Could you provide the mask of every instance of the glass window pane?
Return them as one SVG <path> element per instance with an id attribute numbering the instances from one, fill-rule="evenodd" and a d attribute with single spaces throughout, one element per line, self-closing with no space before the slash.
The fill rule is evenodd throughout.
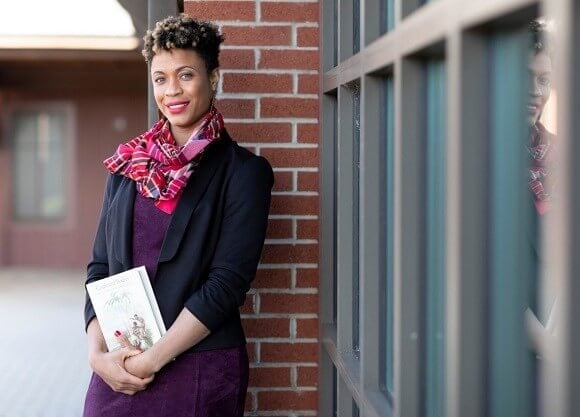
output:
<path id="1" fill-rule="evenodd" d="M 445 384 L 444 371 L 445 275 L 445 190 L 446 172 L 445 168 L 446 146 L 446 88 L 445 65 L 444 60 L 434 60 L 427 63 L 426 72 L 427 72 L 426 143 L 426 245 L 425 298 L 425 342 L 426 362 L 425 373 L 425 416 L 430 417 L 444 417 L 444 388 Z"/>
<path id="2" fill-rule="evenodd" d="M 361 43 L 360 36 L 360 0 L 353 0 L 353 15 L 352 13 L 353 19 L 353 54 L 359 53 L 360 49 L 360 41 Z"/>
<path id="3" fill-rule="evenodd" d="M 338 104 L 335 99 L 333 107 L 333 162 L 334 171 L 333 188 L 333 201 L 334 213 L 332 221 L 333 221 L 333 285 L 333 323 L 337 323 L 338 299 L 338 255 L 337 237 L 338 235 Z"/>
<path id="4" fill-rule="evenodd" d="M 381 354 L 380 375 L 380 385 L 382 390 L 391 394 L 393 393 L 393 263 L 394 223 L 393 219 L 394 197 L 393 167 L 394 159 L 394 94 L 392 78 L 386 78 L 384 85 L 382 103 L 385 119 L 382 133 L 383 151 L 382 175 L 384 180 L 383 190 L 384 194 L 381 200 L 383 217 L 381 223 L 381 245 L 385 260 L 382 266 L 383 270 L 381 284 L 380 312 L 379 323 L 381 323 L 381 343 L 380 350 Z"/>
<path id="5" fill-rule="evenodd" d="M 380 29 L 381 33 L 388 32 L 394 28 L 394 0 L 382 0 L 380 3 L 380 19 L 381 17 Z"/>
<path id="6" fill-rule="evenodd" d="M 352 256 L 353 260 L 352 282 L 353 288 L 353 350 L 356 357 L 359 357 L 360 345 L 360 299 L 359 276 L 359 264 L 360 260 L 359 249 L 360 204 L 360 85 L 356 83 L 352 85 L 353 111 L 353 183 L 353 252 Z"/>
<path id="7" fill-rule="evenodd" d="M 13 114 L 12 146 L 14 166 L 13 185 L 13 215 L 15 219 L 55 220 L 63 217 L 65 212 L 65 186 L 67 162 L 65 158 L 66 116 L 65 112 L 52 111 L 20 111 Z"/>
<path id="8" fill-rule="evenodd" d="M 529 233 L 532 217 L 532 206 L 524 175 L 526 171 L 527 157 L 525 153 L 529 130 L 526 123 L 528 39 L 527 28 L 493 35 L 489 44 L 491 95 L 490 105 L 491 127 L 490 184 L 491 189 L 490 208 L 490 245 L 491 251 L 489 309 L 490 313 L 489 340 L 489 417 L 526 417 L 532 415 L 532 388 L 531 359 L 524 327 L 524 312 L 529 302 L 529 279 L 532 269 Z"/>

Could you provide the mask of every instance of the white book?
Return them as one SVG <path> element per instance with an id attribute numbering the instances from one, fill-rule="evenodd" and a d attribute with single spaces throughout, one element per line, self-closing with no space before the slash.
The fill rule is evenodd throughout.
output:
<path id="1" fill-rule="evenodd" d="M 121 331 L 134 347 L 144 350 L 149 348 L 165 334 L 166 330 L 145 266 L 141 266 L 118 274 L 92 282 L 86 285 L 87 291 L 90 298 L 109 351 L 113 351 L 122 347 L 115 336 L 116 331 Z"/>

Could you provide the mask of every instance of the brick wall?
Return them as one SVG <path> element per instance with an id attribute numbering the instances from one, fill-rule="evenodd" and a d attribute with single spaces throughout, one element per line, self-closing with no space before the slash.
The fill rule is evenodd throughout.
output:
<path id="1" fill-rule="evenodd" d="M 209 20 L 218 24 L 227 38 L 221 56 L 221 81 L 218 107 L 224 114 L 229 132 L 240 143 L 268 159 L 274 168 L 276 178 L 267 240 L 262 261 L 254 286 L 242 311 L 251 361 L 250 385 L 246 407 L 248 415 L 291 417 L 317 415 L 318 351 L 318 141 L 319 6 L 317 2 L 239 1 L 185 1 L 185 12 L 198 19 Z"/>

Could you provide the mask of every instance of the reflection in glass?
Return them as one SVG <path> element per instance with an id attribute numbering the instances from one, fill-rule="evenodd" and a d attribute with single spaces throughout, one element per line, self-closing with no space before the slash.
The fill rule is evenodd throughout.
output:
<path id="1" fill-rule="evenodd" d="M 381 33 L 388 32 L 394 28 L 394 0 L 381 0 L 380 5 L 380 14 L 381 20 L 380 29 Z"/>
<path id="2" fill-rule="evenodd" d="M 360 42 L 361 44 L 360 35 L 360 0 L 353 0 L 353 15 L 352 13 L 353 19 L 353 54 L 359 53 L 360 49 Z"/>
<path id="3" fill-rule="evenodd" d="M 556 306 L 556 292 L 550 278 L 545 276 L 544 285 L 540 283 L 540 266 L 548 261 L 543 258 L 541 233 L 542 225 L 547 215 L 551 211 L 557 182 L 554 178 L 553 169 L 557 163 L 557 148 L 554 99 L 555 95 L 552 75 L 553 71 L 553 53 L 549 35 L 548 25 L 544 19 L 530 22 L 531 48 L 528 65 L 529 82 L 527 110 L 527 115 L 530 134 L 527 146 L 529 161 L 529 173 L 528 182 L 534 207 L 529 235 L 533 262 L 530 277 L 530 293 L 528 307 L 526 311 L 526 328 L 531 348 L 530 366 L 533 377 L 530 395 L 532 399 L 531 404 L 533 417 L 538 415 L 539 400 L 541 396 L 539 372 L 540 362 L 547 353 L 555 325 L 554 321 Z"/>
<path id="4" fill-rule="evenodd" d="M 356 83 L 352 85 L 353 111 L 353 158 L 352 165 L 353 169 L 352 173 L 353 177 L 353 238 L 352 269 L 353 286 L 352 290 L 353 294 L 353 318 L 352 339 L 354 355 L 358 358 L 360 353 L 360 291 L 359 263 L 360 261 L 359 246 L 360 206 L 360 85 Z"/>
<path id="5" fill-rule="evenodd" d="M 525 151 L 529 137 L 529 123 L 525 121 L 530 109 L 528 95 L 527 76 L 529 35 L 526 26 L 516 30 L 495 33 L 491 38 L 489 46 L 490 70 L 490 143 L 491 151 L 489 156 L 490 172 L 489 186 L 490 234 L 489 238 L 490 256 L 489 301 L 489 417 L 528 417 L 533 415 L 532 398 L 532 370 L 524 324 L 524 311 L 529 304 L 530 278 L 533 273 L 533 262 L 529 236 L 533 206 L 526 185 L 525 173 L 529 163 Z"/>
<path id="6" fill-rule="evenodd" d="M 394 202 L 394 153 L 394 98 L 393 79 L 389 77 L 385 80 L 381 106 L 384 110 L 385 123 L 383 124 L 382 137 L 383 148 L 382 177 L 385 183 L 382 187 L 384 194 L 381 200 L 381 211 L 383 215 L 381 221 L 381 251 L 385 254 L 382 273 L 379 318 L 378 322 L 383 324 L 381 328 L 380 386 L 382 391 L 392 394 L 393 390 L 393 267 L 394 220 L 393 216 Z"/>
<path id="7" fill-rule="evenodd" d="M 444 373 L 445 275 L 445 192 L 446 122 L 446 85 L 445 64 L 444 60 L 432 60 L 427 63 L 426 71 L 427 101 L 426 113 L 427 117 L 426 142 L 426 257 L 425 284 L 425 365 L 425 417 L 444 417 L 444 388 L 445 384 Z"/>
<path id="8" fill-rule="evenodd" d="M 14 165 L 13 186 L 13 217 L 18 220 L 55 220 L 63 218 L 65 214 L 65 159 L 66 113 L 57 111 L 20 111 L 13 114 L 12 147 Z"/>

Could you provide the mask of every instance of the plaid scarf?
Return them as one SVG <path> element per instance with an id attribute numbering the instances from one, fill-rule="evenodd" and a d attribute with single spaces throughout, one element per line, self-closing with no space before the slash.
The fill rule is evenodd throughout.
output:
<path id="1" fill-rule="evenodd" d="M 167 213 L 172 213 L 176 206 L 182 191 L 198 164 L 199 158 L 207 146 L 214 141 L 219 140 L 224 123 L 221 113 L 212 106 L 198 129 L 182 147 L 177 145 L 170 130 L 170 123 L 164 119 L 158 121 L 151 129 L 128 142 L 119 146 L 115 154 L 105 160 L 104 165 L 109 172 L 123 175 L 135 181 L 137 191 L 145 197 L 155 199 L 155 205 L 161 210 Z"/>
<path id="2" fill-rule="evenodd" d="M 543 214 L 549 211 L 551 203 L 551 193 L 553 186 L 553 180 L 550 166 L 553 161 L 553 142 L 554 136 L 548 132 L 539 121 L 532 127 L 530 143 L 528 147 L 528 151 L 531 157 L 531 162 L 529 170 L 529 178 L 528 183 L 534 197 L 534 203 L 539 214 Z"/>

